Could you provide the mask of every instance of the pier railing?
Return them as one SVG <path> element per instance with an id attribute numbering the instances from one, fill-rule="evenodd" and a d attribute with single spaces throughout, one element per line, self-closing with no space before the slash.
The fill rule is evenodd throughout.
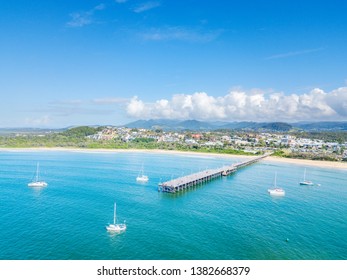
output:
<path id="1" fill-rule="evenodd" d="M 215 169 L 210 169 L 174 179 L 166 182 L 160 183 L 158 187 L 158 191 L 173 193 L 179 192 L 201 184 L 222 176 L 226 176 L 237 171 L 237 169 L 247 166 L 256 162 L 270 155 L 271 154 L 266 154 L 261 156 L 239 163 L 234 164 Z"/>

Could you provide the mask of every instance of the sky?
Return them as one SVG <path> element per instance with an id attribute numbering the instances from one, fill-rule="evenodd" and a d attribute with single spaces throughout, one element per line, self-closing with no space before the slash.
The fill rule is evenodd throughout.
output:
<path id="1" fill-rule="evenodd" d="M 287 122 L 306 121 L 347 121 L 347 1 L 337 0 L 276 1 L 264 0 L 152 0 L 14 0 L 8 1 L 0 0 L 0 127 L 33 127 L 60 128 L 75 125 L 121 125 L 139 119 L 193 119 L 207 121 L 283 121 Z"/>

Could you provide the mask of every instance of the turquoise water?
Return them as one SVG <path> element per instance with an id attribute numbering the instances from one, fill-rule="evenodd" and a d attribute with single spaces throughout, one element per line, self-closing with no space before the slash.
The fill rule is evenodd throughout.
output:
<path id="1" fill-rule="evenodd" d="M 158 193 L 157 184 L 175 177 L 205 169 L 229 164 L 238 160 L 207 156 L 195 156 L 141 153 L 39 152 L 0 152 L 0 259 L 186 259 L 347 259 L 347 171 L 307 166 L 307 178 L 322 186 L 301 186 L 297 183 L 303 177 L 304 166 L 262 162 L 247 167 L 228 177 L 221 178 L 181 194 Z M 105 225 L 113 220 L 113 204 L 117 201 L 117 214 L 120 221 L 127 220 L 127 232 L 118 235 L 110 234 L 105 230 Z M 28 188 L 27 184 L 33 176 L 39 160 L 42 175 L 49 185 L 42 189 Z M 271 198 L 266 191 L 272 184 L 275 172 L 277 172 L 277 184 L 287 190 L 284 198 Z M 136 177 L 143 166 L 151 181 L 144 184 L 136 183 Z"/>

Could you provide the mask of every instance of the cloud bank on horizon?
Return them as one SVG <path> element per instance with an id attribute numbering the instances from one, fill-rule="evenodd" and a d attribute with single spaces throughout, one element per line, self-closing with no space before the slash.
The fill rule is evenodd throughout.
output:
<path id="1" fill-rule="evenodd" d="M 297 94 L 286 95 L 280 91 L 279 93 L 273 92 L 270 93 L 259 90 L 254 90 L 246 91 L 238 89 L 232 90 L 224 96 L 215 97 L 211 96 L 204 92 L 197 92 L 193 94 L 176 94 L 172 96 L 171 100 L 165 99 L 156 100 L 155 102 L 145 102 L 136 96 L 131 99 L 126 108 L 128 117 L 146 119 L 183 119 L 237 121 L 283 121 L 287 122 L 300 121 L 330 121 L 347 120 L 347 87 L 341 87 L 329 92 L 316 88 L 307 93 L 299 95 Z"/>

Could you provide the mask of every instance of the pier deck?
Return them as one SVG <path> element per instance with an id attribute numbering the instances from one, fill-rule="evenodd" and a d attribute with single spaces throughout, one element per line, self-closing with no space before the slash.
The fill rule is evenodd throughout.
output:
<path id="1" fill-rule="evenodd" d="M 248 160 L 243 162 L 230 165 L 215 169 L 210 169 L 196 173 L 181 177 L 159 184 L 158 191 L 174 193 L 185 190 L 189 188 L 206 182 L 211 180 L 222 176 L 226 176 L 236 171 L 240 168 L 247 166 L 256 162 L 270 155 L 265 153 L 265 155 Z"/>

